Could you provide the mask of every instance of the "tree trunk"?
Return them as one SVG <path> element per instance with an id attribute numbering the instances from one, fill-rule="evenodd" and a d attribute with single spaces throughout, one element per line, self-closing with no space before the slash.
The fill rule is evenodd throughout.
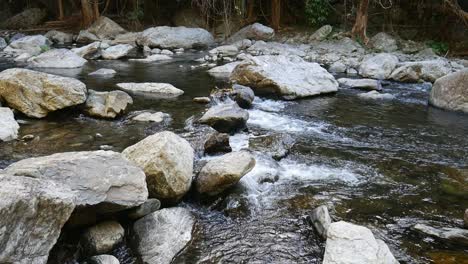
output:
<path id="1" fill-rule="evenodd" d="M 89 0 L 81 0 L 81 4 L 82 20 L 83 27 L 87 28 L 88 27 L 93 23 L 95 19 L 93 11 L 93 8 L 92 8 L 90 3 Z"/>
<path id="2" fill-rule="evenodd" d="M 58 4 L 58 6 L 59 16 L 58 18 L 61 22 L 64 18 L 63 4 L 63 0 L 57 0 Z"/>
<path id="3" fill-rule="evenodd" d="M 366 34 L 368 18 L 368 12 L 369 0 L 361 0 L 360 2 L 359 9 L 357 14 L 355 23 L 352 30 L 352 34 L 353 38 L 360 38 L 367 46 L 367 44 L 369 40 Z"/>
<path id="4" fill-rule="evenodd" d="M 94 0 L 93 3 L 93 19 L 96 20 L 100 17 L 99 8 L 99 4 L 98 0 Z"/>
<path id="5" fill-rule="evenodd" d="M 273 29 L 277 30 L 280 28 L 281 10 L 281 0 L 272 0 L 272 4 L 271 8 L 272 8 L 271 12 L 272 16 L 272 21 L 271 21 Z"/>
<path id="6" fill-rule="evenodd" d="M 247 7 L 247 15 L 246 24 L 250 24 L 255 21 L 256 21 L 257 17 L 256 18 L 255 7 L 255 0 L 248 0 Z"/>

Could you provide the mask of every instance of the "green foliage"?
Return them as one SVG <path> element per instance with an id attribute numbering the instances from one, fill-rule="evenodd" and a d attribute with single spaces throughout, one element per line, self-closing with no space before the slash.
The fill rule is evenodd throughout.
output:
<path id="1" fill-rule="evenodd" d="M 310 24 L 314 26 L 323 26 L 331 10 L 331 7 L 328 1 L 330 0 L 305 0 L 305 12 L 307 19 L 309 23 Z"/>
<path id="2" fill-rule="evenodd" d="M 428 43 L 428 46 L 433 49 L 436 53 L 440 55 L 444 55 L 448 52 L 449 48 L 448 44 L 443 42 L 433 41 L 432 41 Z"/>
<path id="3" fill-rule="evenodd" d="M 47 45 L 42 45 L 40 46 L 41 52 L 42 53 L 50 50 L 50 47 Z"/>

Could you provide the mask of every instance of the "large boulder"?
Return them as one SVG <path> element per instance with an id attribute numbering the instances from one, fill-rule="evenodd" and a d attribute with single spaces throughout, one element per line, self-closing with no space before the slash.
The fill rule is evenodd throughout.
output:
<path id="1" fill-rule="evenodd" d="M 455 111 L 460 111 L 468 113 L 468 69 L 466 69 L 461 71 L 447 75 L 436 80 L 433 86 L 431 91 L 429 101 L 431 105 L 445 109 Z"/>
<path id="2" fill-rule="evenodd" d="M 377 79 L 387 79 L 391 74 L 396 67 L 399 61 L 397 57 L 391 54 L 382 53 L 374 56 L 368 57 L 363 60 L 360 66 L 359 70 L 359 74 L 364 77 L 372 78 Z"/>
<path id="3" fill-rule="evenodd" d="M 52 31 L 48 31 L 45 35 L 48 39 L 55 43 L 60 44 L 72 43 L 73 41 L 73 34 L 63 32 L 55 30 L 50 30 Z"/>
<path id="4" fill-rule="evenodd" d="M 25 176 L 45 180 L 50 180 L 67 186 L 70 190 L 69 192 L 74 195 L 74 201 L 77 206 L 88 207 L 99 207 L 102 212 L 113 212 L 137 206 L 143 203 L 148 198 L 148 193 L 146 185 L 144 172 L 139 168 L 133 165 L 119 153 L 108 151 L 86 151 L 82 152 L 75 152 L 59 153 L 48 156 L 27 159 L 16 162 L 5 168 L 4 173 L 17 176 Z"/>
<path id="5" fill-rule="evenodd" d="M 443 60 L 431 60 L 427 61 L 407 62 L 399 64 L 397 68 L 391 74 L 390 78 L 397 81 L 406 82 L 414 82 L 425 81 L 434 82 L 439 78 L 451 73 L 451 67 L 449 63 Z"/>
<path id="6" fill-rule="evenodd" d="M 98 38 L 103 39 L 112 39 L 116 37 L 117 35 L 121 34 L 126 33 L 126 30 L 124 29 L 119 25 L 110 19 L 104 16 L 102 16 L 92 24 L 87 30 L 88 32 L 93 34 L 97 36 Z"/>
<path id="7" fill-rule="evenodd" d="M 151 48 L 182 48 L 187 49 L 191 48 L 204 47 L 214 44 L 214 38 L 209 32 L 204 29 L 200 28 L 172 27 L 163 26 L 157 27 L 149 28 L 142 32 L 138 38 L 137 43 L 142 46 L 147 46 Z"/>
<path id="8" fill-rule="evenodd" d="M 144 263 L 151 264 L 170 264 L 175 257 L 188 245 L 192 238 L 192 231 L 194 230 L 195 218 L 190 211 L 184 208 L 175 207 L 160 210 L 144 217 L 134 223 L 133 230 L 135 234 L 134 238 L 134 242 L 137 246 L 137 251 Z"/>
<path id="9" fill-rule="evenodd" d="M 117 44 L 119 45 L 112 46 L 102 51 L 102 55 L 101 53 L 102 58 L 111 60 L 114 59 L 119 59 L 128 55 L 134 48 L 132 45 L 126 44 Z"/>
<path id="10" fill-rule="evenodd" d="M 382 240 L 376 239 L 372 233 L 368 228 L 341 221 L 330 224 L 328 228 L 325 252 L 323 264 L 398 264 L 399 262 L 394 258 L 387 245 Z"/>
<path id="11" fill-rule="evenodd" d="M 33 57 L 28 60 L 29 66 L 35 68 L 78 68 L 83 66 L 87 61 L 73 52 L 67 49 L 52 49 L 41 54 L 37 56 Z"/>
<path id="12" fill-rule="evenodd" d="M 92 90 L 88 90 L 88 97 L 86 101 L 85 108 L 86 113 L 92 116 L 104 118 L 114 118 L 121 114 L 126 110 L 128 105 L 133 103 L 132 98 L 126 93 L 122 91 L 99 92 Z"/>
<path id="13" fill-rule="evenodd" d="M 171 202 L 180 199 L 190 188 L 192 180 L 193 168 L 194 150 L 186 140 L 171 132 L 165 131 L 153 135 L 148 137 L 134 145 L 130 146 L 123 151 L 123 155 L 132 162 L 144 170 L 150 197 Z"/>
<path id="14" fill-rule="evenodd" d="M 31 117 L 40 118 L 47 116 L 49 112 L 84 103 L 86 99 L 87 93 L 86 85 L 76 79 L 58 76 L 30 70 L 17 68 L 11 68 L 0 73 L 0 95 L 7 103 L 11 107 Z"/>
<path id="15" fill-rule="evenodd" d="M 81 242 L 81 246 L 85 249 L 88 254 L 101 254 L 106 253 L 110 251 L 123 241 L 125 230 L 119 223 L 115 221 L 106 221 L 98 224 L 87 229 L 84 233 Z"/>
<path id="16" fill-rule="evenodd" d="M 14 118 L 14 115 L 10 108 L 4 107 L 0 107 L 0 141 L 10 141 L 16 139 L 18 136 L 19 125 Z"/>
<path id="17" fill-rule="evenodd" d="M 274 29 L 271 28 L 263 25 L 259 23 L 255 23 L 253 24 L 245 27 L 240 30 L 231 36 L 227 41 L 229 43 L 233 43 L 242 40 L 246 39 L 255 40 L 265 40 L 263 41 L 269 40 L 273 38 L 275 34 Z"/>
<path id="18" fill-rule="evenodd" d="M 239 107 L 237 103 L 228 103 L 216 105 L 210 108 L 200 119 L 200 123 L 209 125 L 218 131 L 224 133 L 230 133 L 237 130 L 245 128 L 247 121 L 249 117 L 249 113 L 245 110 Z"/>
<path id="19" fill-rule="evenodd" d="M 132 93 L 139 94 L 143 94 L 157 97 L 168 98 L 176 97 L 181 95 L 185 92 L 177 88 L 170 84 L 166 83 L 118 83 L 117 86 L 123 90 Z"/>
<path id="20" fill-rule="evenodd" d="M 60 234 L 62 227 L 69 218 L 74 209 L 73 195 L 67 187 L 55 182 L 47 180 L 28 177 L 0 175 L 0 213 L 3 217 L 0 218 L 0 263 L 10 263 L 27 264 L 32 263 L 43 264 L 47 263 L 48 255 L 50 251 L 56 242 Z"/>
<path id="21" fill-rule="evenodd" d="M 250 153 L 243 151 L 239 152 L 232 152 L 219 157 L 214 158 L 208 161 L 208 162 L 201 170 L 197 178 L 196 182 L 197 192 L 210 195 L 216 195 L 237 184 L 241 178 L 253 169 L 256 163 L 255 159 Z"/>
<path id="22" fill-rule="evenodd" d="M 392 52 L 397 50 L 398 48 L 396 39 L 394 38 L 390 35 L 386 33 L 382 32 L 380 32 L 374 36 L 370 39 L 369 44 L 370 46 L 379 51 L 386 52 Z"/>
<path id="23" fill-rule="evenodd" d="M 16 29 L 28 29 L 41 23 L 46 17 L 47 13 L 45 9 L 35 8 L 28 8 L 4 22 L 2 26 L 3 28 Z"/>
<path id="24" fill-rule="evenodd" d="M 35 35 L 31 36 L 27 36 L 14 40 L 2 51 L 16 55 L 20 55 L 24 53 L 27 53 L 31 55 L 37 55 L 41 53 L 45 49 L 49 47 L 50 41 L 45 37 L 41 35 Z"/>
<path id="25" fill-rule="evenodd" d="M 248 86 L 260 93 L 275 93 L 288 100 L 299 98 L 334 92 L 338 91 L 338 84 L 334 77 L 318 64 L 307 62 L 296 56 L 281 56 L 264 56 L 254 57 L 250 63 L 242 64 L 238 65 L 234 70 L 231 76 L 231 80 L 239 84 Z"/>

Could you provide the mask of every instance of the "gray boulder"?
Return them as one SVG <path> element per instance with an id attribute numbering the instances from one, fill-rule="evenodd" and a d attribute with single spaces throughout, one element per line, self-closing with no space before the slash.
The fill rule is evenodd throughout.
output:
<path id="1" fill-rule="evenodd" d="M 384 79 L 388 79 L 393 71 L 396 67 L 399 61 L 397 57 L 391 54 L 382 53 L 374 56 L 368 57 L 363 60 L 361 64 L 359 69 L 359 73 L 361 76 L 380 80 Z"/>
<path id="2" fill-rule="evenodd" d="M 127 109 L 128 105 L 133 104 L 132 98 L 126 93 L 122 91 L 100 92 L 92 90 L 88 90 L 88 97 L 85 106 L 85 112 L 92 116 L 104 118 L 114 118 L 123 113 Z"/>
<path id="3" fill-rule="evenodd" d="M 28 59 L 29 66 L 35 68 L 79 68 L 86 64 L 87 60 L 77 55 L 73 52 L 67 49 L 52 49 L 32 58 Z"/>
<path id="4" fill-rule="evenodd" d="M 147 29 L 141 33 L 137 40 L 137 43 L 142 46 L 147 46 L 151 48 L 161 48 L 165 49 L 169 48 L 181 48 L 188 49 L 193 48 L 210 46 L 214 43 L 214 39 L 212 35 L 207 31 L 205 29 L 199 28 L 173 27 L 161 26 Z"/>
<path id="5" fill-rule="evenodd" d="M 171 132 L 166 131 L 155 134 L 144 139 L 136 144 L 126 148 L 123 152 L 124 156 L 136 165 L 144 170 L 150 197 L 166 201 L 176 201 L 186 194 L 190 188 L 192 180 L 193 168 L 194 150 L 186 140 Z"/>
<path id="6" fill-rule="evenodd" d="M 101 52 L 100 48 L 101 46 L 101 42 L 97 41 L 84 46 L 83 46 L 79 48 L 74 48 L 70 50 L 79 56 L 86 59 L 95 59 L 100 57 L 101 56 Z"/>
<path id="7" fill-rule="evenodd" d="M 316 208 L 311 212 L 310 217 L 313 226 L 316 231 L 322 238 L 326 240 L 327 239 L 327 235 L 328 229 L 332 221 L 329 214 L 328 209 L 326 206 L 323 205 Z"/>
<path id="8" fill-rule="evenodd" d="M 151 96 L 165 98 L 171 98 L 176 97 L 181 95 L 185 92 L 177 88 L 170 84 L 166 83 L 120 83 L 116 85 L 123 90 L 132 93 L 149 95 Z"/>
<path id="9" fill-rule="evenodd" d="M 126 30 L 112 20 L 104 16 L 100 16 L 100 18 L 93 23 L 87 30 L 89 32 L 95 35 L 100 39 L 112 39 L 117 35 L 126 33 Z"/>
<path id="10" fill-rule="evenodd" d="M 374 36 L 370 39 L 369 44 L 370 46 L 379 51 L 386 52 L 392 52 L 397 50 L 398 48 L 396 39 L 394 38 L 390 35 L 386 33 L 382 32 L 380 32 Z"/>
<path id="11" fill-rule="evenodd" d="M 195 224 L 195 217 L 185 208 L 174 207 L 160 210 L 146 216 L 135 222 L 133 226 L 134 235 L 134 242 L 137 246 L 137 251 L 144 263 L 151 264 L 170 264 L 177 255 L 188 245 L 192 238 L 192 234 Z"/>
<path id="12" fill-rule="evenodd" d="M 249 149 L 270 156 L 276 160 L 280 160 L 288 155 L 295 142 L 294 138 L 287 134 L 271 134 L 267 135 L 260 136 L 249 138 Z"/>
<path id="13" fill-rule="evenodd" d="M 139 206 L 131 209 L 128 211 L 127 215 L 130 219 L 135 220 L 143 217 L 156 211 L 160 209 L 161 205 L 161 202 L 157 199 L 151 198 L 153 199 L 149 199 L 145 202 Z"/>
<path id="14" fill-rule="evenodd" d="M 81 245 L 86 251 L 89 254 L 101 254 L 106 253 L 112 250 L 118 244 L 122 242 L 124 237 L 125 231 L 123 227 L 119 223 L 115 221 L 106 221 L 98 224 L 87 229 L 82 236 Z"/>
<path id="15" fill-rule="evenodd" d="M 259 23 L 255 23 L 253 24 L 245 27 L 240 30 L 230 37 L 227 41 L 229 43 L 233 43 L 242 40 L 246 39 L 255 40 L 269 40 L 273 38 L 275 34 L 274 29 L 271 28 L 263 25 Z"/>
<path id="16" fill-rule="evenodd" d="M 18 136 L 19 125 L 14 118 L 14 115 L 10 108 L 4 107 L 0 107 L 0 141 L 10 141 L 16 139 Z"/>
<path id="17" fill-rule="evenodd" d="M 380 85 L 379 81 L 372 79 L 355 79 L 345 78 L 341 78 L 337 80 L 340 85 L 344 87 L 348 87 L 361 89 L 372 90 L 380 90 Z"/>
<path id="18" fill-rule="evenodd" d="M 224 45 L 215 48 L 209 51 L 209 54 L 213 55 L 228 56 L 234 56 L 238 54 L 239 52 L 238 48 L 236 46 L 232 45 Z"/>
<path id="19" fill-rule="evenodd" d="M 134 48 L 132 45 L 126 44 L 117 44 L 119 45 L 112 46 L 102 51 L 101 54 L 102 58 L 110 60 L 114 60 L 119 59 L 128 55 Z"/>
<path id="20" fill-rule="evenodd" d="M 8 45 L 4 38 L 0 37 L 0 51 L 4 49 L 4 48 L 8 46 Z"/>
<path id="21" fill-rule="evenodd" d="M 232 95 L 234 101 L 242 108 L 243 108 L 247 109 L 252 107 L 253 102 L 255 98 L 255 95 L 253 91 L 250 87 L 245 86 L 236 84 L 235 83 L 232 87 L 233 91 L 232 90 L 231 97 Z"/>
<path id="22" fill-rule="evenodd" d="M 90 31 L 85 30 L 81 30 L 78 35 L 76 39 L 76 42 L 79 43 L 90 43 L 95 42 L 101 40 L 95 34 L 88 32 Z"/>
<path id="23" fill-rule="evenodd" d="M 11 107 L 25 114 L 30 117 L 39 118 L 45 117 L 49 112 L 84 103 L 87 95 L 87 90 L 85 84 L 75 79 L 53 75 L 25 69 L 13 68 L 4 71 L 0 73 L 0 95 L 7 103 Z"/>
<path id="24" fill-rule="evenodd" d="M 44 49 L 48 49 L 50 42 L 47 38 L 41 35 L 35 35 L 31 36 L 26 36 L 15 40 L 10 43 L 3 51 L 14 55 L 20 55 L 24 53 L 28 53 L 34 56 L 40 54 Z"/>
<path id="25" fill-rule="evenodd" d="M 26 9 L 20 13 L 6 20 L 2 25 L 3 28 L 14 29 L 28 29 L 41 23 L 46 18 L 47 12 L 45 9 L 35 8 L 29 8 L 27 9 Z"/>
<path id="26" fill-rule="evenodd" d="M 449 63 L 444 60 L 430 60 L 428 61 L 406 62 L 399 64 L 397 68 L 391 74 L 390 78 L 397 81 L 406 82 L 416 82 L 423 81 L 434 82 L 439 78 L 451 73 L 451 67 Z"/>
<path id="27" fill-rule="evenodd" d="M 99 256 L 94 256 L 90 258 L 89 262 L 91 263 L 89 264 L 120 264 L 119 260 L 115 257 L 111 255 L 97 255 Z"/>
<path id="28" fill-rule="evenodd" d="M 312 34 L 309 39 L 309 41 L 322 41 L 326 39 L 329 36 L 333 29 L 332 26 L 328 25 L 324 25 L 326 26 L 323 26 Z"/>
<path id="29" fill-rule="evenodd" d="M 46 33 L 45 36 L 47 38 L 53 42 L 59 44 L 73 43 L 73 36 L 72 34 L 59 31 L 55 30 L 51 30 Z"/>
<path id="30" fill-rule="evenodd" d="M 229 143 L 229 135 L 224 133 L 214 132 L 208 138 L 205 142 L 204 145 L 204 150 L 205 154 L 212 154 L 227 153 L 232 151 L 232 149 Z"/>
<path id="31" fill-rule="evenodd" d="M 449 227 L 437 228 L 433 227 L 423 224 L 416 224 L 413 228 L 417 231 L 427 235 L 441 239 L 450 242 L 466 246 L 468 246 L 468 230 L 464 229 L 456 228 L 447 228 Z"/>
<path id="32" fill-rule="evenodd" d="M 331 64 L 329 68 L 329 72 L 334 73 L 342 73 L 346 72 L 347 68 L 347 67 L 344 63 L 340 61 L 337 61 L 332 64 Z"/>
<path id="33" fill-rule="evenodd" d="M 249 115 L 247 111 L 241 108 L 235 103 L 227 103 L 225 104 L 215 105 L 208 110 L 200 119 L 200 123 L 209 125 L 218 131 L 224 133 L 229 133 L 241 129 L 245 128 Z"/>
<path id="34" fill-rule="evenodd" d="M 110 43 L 112 45 L 124 44 L 128 44 L 134 46 L 136 45 L 137 38 L 139 37 L 140 33 L 141 32 L 127 32 L 129 33 L 120 34 L 116 36 L 115 37 Z"/>
<path id="35" fill-rule="evenodd" d="M 449 74 L 436 80 L 432 88 L 430 95 L 429 102 L 433 105 L 437 107 L 449 110 L 456 111 L 460 111 L 468 113 L 468 69 L 464 69 L 466 70 L 459 71 L 455 73 Z"/>

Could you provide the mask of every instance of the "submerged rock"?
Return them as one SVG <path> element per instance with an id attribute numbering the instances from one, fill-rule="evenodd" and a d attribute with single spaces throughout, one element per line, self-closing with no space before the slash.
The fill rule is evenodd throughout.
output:
<path id="1" fill-rule="evenodd" d="M 427 235 L 441 239 L 447 241 L 454 243 L 463 245 L 468 246 L 468 230 L 464 229 L 456 228 L 450 228 L 446 227 L 442 228 L 437 228 L 433 227 L 423 224 L 416 224 L 413 228 L 418 231 Z"/>
<path id="2" fill-rule="evenodd" d="M 116 74 L 117 72 L 115 70 L 111 69 L 102 68 L 88 74 L 88 75 L 93 76 L 112 76 Z"/>
<path id="3" fill-rule="evenodd" d="M 101 55 L 103 59 L 114 60 L 119 59 L 126 56 L 130 53 L 130 51 L 134 49 L 134 47 L 128 44 L 120 44 L 118 45 L 112 46 L 102 51 Z"/>
<path id="4" fill-rule="evenodd" d="M 273 38 L 275 34 L 274 29 L 271 28 L 263 25 L 259 23 L 255 23 L 253 24 L 245 27 L 240 30 L 230 37 L 227 41 L 229 43 L 233 43 L 242 40 L 246 39 L 255 40 L 269 40 Z"/>
<path id="5" fill-rule="evenodd" d="M 451 73 L 451 67 L 446 61 L 442 60 L 432 60 L 428 61 L 406 62 L 399 64 L 397 68 L 391 74 L 390 78 L 397 81 L 406 82 L 412 82 L 425 81 L 434 82 L 439 78 Z"/>
<path id="6" fill-rule="evenodd" d="M 224 133 L 229 133 L 241 129 L 245 128 L 249 115 L 247 111 L 241 108 L 235 103 L 227 103 L 213 106 L 203 115 L 199 121 L 204 124 L 209 125 L 218 131 Z"/>
<path id="7" fill-rule="evenodd" d="M 67 49 L 52 49 L 41 54 L 37 56 L 33 57 L 28 60 L 29 66 L 35 68 L 79 68 L 86 64 L 87 60 L 79 56 L 73 52 Z"/>
<path id="8" fill-rule="evenodd" d="M 380 93 L 376 91 L 369 91 L 371 92 L 363 93 L 359 94 L 358 96 L 361 98 L 365 99 L 380 100 L 391 100 L 396 98 L 391 94 L 387 93 Z"/>
<path id="9" fill-rule="evenodd" d="M 104 118 L 114 118 L 121 114 L 126 110 L 128 105 L 133 104 L 132 98 L 126 93 L 122 91 L 99 92 L 92 90 L 88 90 L 88 97 L 85 106 L 85 112 L 92 116 Z"/>
<path id="10" fill-rule="evenodd" d="M 256 163 L 254 157 L 248 152 L 243 151 L 241 152 L 234 152 L 226 154 L 220 157 L 213 158 L 203 167 L 198 176 L 196 182 L 196 188 L 199 193 L 211 195 L 216 195 L 237 184 L 242 177 L 252 170 Z"/>
<path id="11" fill-rule="evenodd" d="M 232 149 L 229 143 L 229 135 L 224 133 L 214 132 L 208 138 L 205 142 L 204 145 L 204 150 L 205 154 L 212 154 L 227 153 L 232 151 Z"/>
<path id="12" fill-rule="evenodd" d="M 73 41 L 73 36 L 72 34 L 59 31 L 55 30 L 51 30 L 46 33 L 45 36 L 46 37 L 50 40 L 55 43 L 60 44 L 72 43 Z"/>
<path id="13" fill-rule="evenodd" d="M 399 61 L 397 57 L 391 54 L 382 53 L 374 56 L 365 58 L 362 62 L 359 69 L 359 74 L 364 77 L 372 78 L 381 80 L 384 79 L 388 79 L 393 71 L 396 67 Z"/>
<path id="14" fill-rule="evenodd" d="M 126 30 L 112 20 L 104 16 L 100 16 L 87 30 L 89 32 L 97 36 L 98 38 L 103 39 L 112 39 L 117 35 L 126 33 Z"/>
<path id="15" fill-rule="evenodd" d="M 380 85 L 378 81 L 373 79 L 355 79 L 345 78 L 341 78 L 337 80 L 339 84 L 345 87 L 349 87 L 354 88 L 372 90 L 380 90 Z"/>
<path id="16" fill-rule="evenodd" d="M 67 187 L 52 181 L 21 176 L 0 175 L 0 213 L 3 217 L 0 218 L 0 225 L 2 229 L 0 237 L 0 263 L 29 263 L 46 264 L 49 253 L 59 237 L 62 228 L 74 209 L 73 195 Z"/>
<path id="17" fill-rule="evenodd" d="M 35 35 L 31 36 L 26 36 L 13 41 L 2 51 L 13 54 L 18 55 L 25 53 L 31 54 L 32 56 L 40 54 L 44 49 L 48 49 L 50 42 L 47 38 L 41 35 Z"/>
<path id="18" fill-rule="evenodd" d="M 50 112 L 71 106 L 80 104 L 85 102 L 87 94 L 87 90 L 85 84 L 75 79 L 53 75 L 25 69 L 13 68 L 4 71 L 0 73 L 0 96 L 7 102 L 9 106 L 25 114 L 30 117 L 41 118 L 46 116 Z"/>
<path id="19" fill-rule="evenodd" d="M 146 94 L 153 96 L 167 98 L 176 97 L 181 95 L 185 92 L 177 88 L 170 84 L 166 83 L 120 83 L 116 85 L 122 89 L 129 92 L 133 93 L 137 93 Z"/>
<path id="20" fill-rule="evenodd" d="M 106 253 L 112 250 L 118 244 L 122 242 L 124 237 L 125 231 L 123 227 L 119 223 L 115 221 L 106 221 L 98 224 L 87 229 L 84 233 L 81 242 L 81 246 L 85 249 L 88 254 L 101 254 Z"/>
<path id="21" fill-rule="evenodd" d="M 327 239 L 327 235 L 328 229 L 332 221 L 329 214 L 328 209 L 326 206 L 323 205 L 316 208 L 311 212 L 310 217 L 312 223 L 316 231 L 322 238 L 326 240 Z"/>
<path id="22" fill-rule="evenodd" d="M 293 146 L 295 142 L 294 138 L 287 134 L 272 134 L 268 135 L 260 136 L 250 138 L 249 143 L 249 148 L 254 151 L 260 152 L 269 156 L 276 160 L 280 160 L 288 155 L 290 150 Z"/>
<path id="23" fill-rule="evenodd" d="M 188 245 L 192 238 L 192 233 L 195 223 L 195 218 L 190 211 L 184 208 L 176 207 L 159 210 L 144 217 L 134 223 L 133 230 L 135 234 L 134 241 L 137 247 L 137 251 L 144 263 L 151 264 L 170 264 L 175 257 Z"/>
<path id="24" fill-rule="evenodd" d="M 123 155 L 132 162 L 144 170 L 150 197 L 172 202 L 178 200 L 187 193 L 190 188 L 192 179 L 193 168 L 194 150 L 186 140 L 171 132 L 167 131 L 154 134 L 144 139 L 136 144 L 129 147 L 123 151 Z"/>
<path id="25" fill-rule="evenodd" d="M 153 199 L 149 199 L 145 202 L 139 206 L 132 209 L 127 213 L 127 216 L 131 219 L 135 220 L 143 217 L 156 211 L 160 209 L 161 205 L 161 202 L 157 199 L 151 198 Z"/>
<path id="26" fill-rule="evenodd" d="M 207 30 L 200 28 L 172 27 L 164 26 L 156 27 L 145 29 L 138 38 L 137 43 L 142 46 L 147 46 L 151 48 L 161 48 L 165 49 L 178 48 L 190 49 L 191 48 L 204 47 L 214 44 L 214 38 Z"/>
<path id="27" fill-rule="evenodd" d="M 371 38 L 369 42 L 369 45 L 375 49 L 379 51 L 388 52 L 392 52 L 397 50 L 398 48 L 396 39 L 394 38 L 390 35 L 386 33 L 382 32 L 380 32 Z"/>
<path id="28" fill-rule="evenodd" d="M 447 75 L 436 80 L 432 88 L 430 95 L 429 102 L 434 106 L 449 110 L 456 111 L 460 111 L 468 113 L 468 69 Z"/>
<path id="29" fill-rule="evenodd" d="M 323 264 L 390 264 L 397 264 L 399 263 L 394 257 L 385 243 L 381 240 L 375 239 L 373 234 L 368 228 L 341 221 L 330 224 L 328 230 L 324 259 Z"/>
<path id="30" fill-rule="evenodd" d="M 94 256 L 90 258 L 89 262 L 91 263 L 89 264 L 120 264 L 119 260 L 115 257 L 111 255 L 97 255 L 99 256 Z"/>
<path id="31" fill-rule="evenodd" d="M 334 92 L 338 91 L 338 84 L 334 77 L 316 63 L 309 63 L 296 56 L 261 56 L 252 58 L 252 63 L 239 65 L 234 70 L 230 78 L 234 82 L 251 87 L 257 92 L 262 93 L 275 93 L 288 100 L 305 97 Z"/>
<path id="32" fill-rule="evenodd" d="M 10 141 L 16 139 L 18 136 L 19 125 L 14 118 L 14 115 L 10 108 L 4 107 L 0 107 L 0 141 Z"/>

